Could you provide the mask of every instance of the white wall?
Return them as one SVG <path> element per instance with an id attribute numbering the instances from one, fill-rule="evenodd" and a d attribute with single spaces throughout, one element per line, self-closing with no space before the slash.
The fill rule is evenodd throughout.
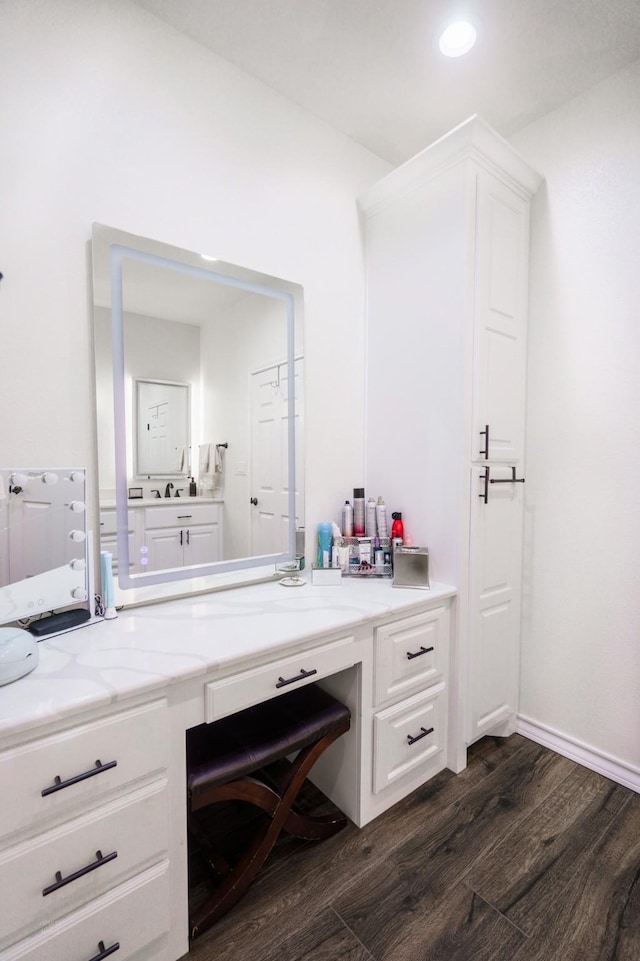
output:
<path id="1" fill-rule="evenodd" d="M 0 128 L 4 132 L 0 163 L 0 307 L 3 336 L 2 353 L 0 463 L 24 466 L 95 466 L 95 449 L 88 243 L 93 220 L 302 283 L 305 290 L 305 352 L 306 356 L 308 525 L 331 515 L 362 474 L 363 360 L 363 297 L 362 258 L 355 197 L 389 168 L 382 161 L 125 0 L 4 0 L 0 12 Z M 333 382 L 340 379 L 340 390 L 326 391 L 328 371 Z"/>
<path id="2" fill-rule="evenodd" d="M 640 96 L 640 61 L 510 139 L 547 180 L 533 206 L 528 389 L 526 551 L 521 711 L 527 718 L 640 769 Z"/>

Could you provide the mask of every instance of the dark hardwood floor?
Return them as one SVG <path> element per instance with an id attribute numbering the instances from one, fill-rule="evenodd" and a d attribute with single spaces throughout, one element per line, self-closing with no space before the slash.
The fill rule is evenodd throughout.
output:
<path id="1" fill-rule="evenodd" d="M 516 734 L 507 740 L 485 738 L 471 749 L 468 768 L 457 777 L 446 771 L 360 831 L 351 825 L 336 837 L 318 844 L 284 841 L 240 905 L 192 945 L 187 961 L 640 961 L 640 796 Z M 197 894 L 198 868 L 193 864 L 194 898 Z"/>

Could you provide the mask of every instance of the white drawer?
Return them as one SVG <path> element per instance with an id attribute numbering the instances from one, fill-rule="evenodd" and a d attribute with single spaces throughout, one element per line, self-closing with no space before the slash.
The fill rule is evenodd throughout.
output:
<path id="1" fill-rule="evenodd" d="M 218 522 L 220 515 L 220 505 L 216 503 L 191 505 L 186 498 L 183 502 L 169 506 L 150 507 L 144 509 L 144 528 L 185 527 Z"/>
<path id="2" fill-rule="evenodd" d="M 117 514 L 115 510 L 104 510 L 100 512 L 100 534 L 117 534 Z M 132 509 L 127 512 L 128 522 L 128 528 L 129 532 L 133 532 L 135 528 L 135 513 Z"/>
<path id="3" fill-rule="evenodd" d="M 168 714 L 166 701 L 162 699 L 33 741 L 0 754 L 0 796 L 2 800 L 2 817 L 0 821 L 0 836 L 9 835 L 21 828 L 45 823 L 48 819 L 68 816 L 95 799 L 131 781 L 166 767 L 168 756 Z M 98 760 L 103 767 L 95 766 Z"/>
<path id="4" fill-rule="evenodd" d="M 391 698 L 404 697 L 413 691 L 422 689 L 444 678 L 448 658 L 449 612 L 447 607 L 439 607 L 426 612 L 399 620 L 375 630 L 375 703 L 379 704 Z"/>
<path id="5" fill-rule="evenodd" d="M 421 767 L 425 768 L 425 780 L 445 766 L 446 722 L 446 689 L 443 683 L 400 702 L 374 715 L 374 745 L 373 792 L 378 793 L 403 776 Z"/>
<path id="6" fill-rule="evenodd" d="M 348 667 L 360 660 L 360 648 L 354 642 L 353 636 L 346 636 L 328 644 L 225 679 L 209 682 L 205 686 L 205 719 L 208 723 L 284 693 L 296 687 L 300 687 Z"/>
<path id="7" fill-rule="evenodd" d="M 118 943 L 119 949 L 112 954 L 114 961 L 129 961 L 146 945 L 168 933 L 170 918 L 170 881 L 169 862 L 165 860 L 55 923 L 42 928 L 39 932 L 0 952 L 0 961 L 89 961 L 101 954 L 101 941 L 106 949 Z"/>
<path id="8" fill-rule="evenodd" d="M 114 884 L 154 860 L 166 855 L 168 844 L 168 793 L 166 779 L 161 779 L 33 838 L 0 853 L 0 890 L 2 894 L 2 943 L 10 942 L 11 936 L 53 921 L 111 888 Z"/>

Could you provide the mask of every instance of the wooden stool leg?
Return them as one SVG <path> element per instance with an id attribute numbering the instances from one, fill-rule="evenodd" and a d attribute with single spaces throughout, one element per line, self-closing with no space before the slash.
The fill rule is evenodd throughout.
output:
<path id="1" fill-rule="evenodd" d="M 348 725 L 335 730 L 300 752 L 292 765 L 281 796 L 274 807 L 271 820 L 265 831 L 258 835 L 235 867 L 224 879 L 213 894 L 193 915 L 190 921 L 190 935 L 193 940 L 231 909 L 245 893 L 270 853 L 291 811 L 291 807 L 311 768 L 319 756 L 340 736 L 348 729 Z M 262 800 L 265 796 L 263 792 L 256 791 Z M 264 809 L 263 803 L 258 805 Z"/>

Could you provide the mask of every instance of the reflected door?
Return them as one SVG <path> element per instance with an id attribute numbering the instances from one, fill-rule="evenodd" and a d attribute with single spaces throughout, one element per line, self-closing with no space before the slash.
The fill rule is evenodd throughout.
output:
<path id="1" fill-rule="evenodd" d="M 289 385 L 285 365 L 281 364 L 253 373 L 251 380 L 251 498 L 250 507 L 251 553 L 257 555 L 285 552 L 288 547 L 289 503 L 288 465 L 289 448 L 288 439 L 289 433 L 288 399 Z M 302 430 L 303 410 L 302 359 L 295 361 L 296 421 L 296 438 Z M 301 490 L 296 490 L 296 527 L 304 509 Z M 301 465 L 296 464 L 296 481 L 300 486 L 302 478 Z"/>

